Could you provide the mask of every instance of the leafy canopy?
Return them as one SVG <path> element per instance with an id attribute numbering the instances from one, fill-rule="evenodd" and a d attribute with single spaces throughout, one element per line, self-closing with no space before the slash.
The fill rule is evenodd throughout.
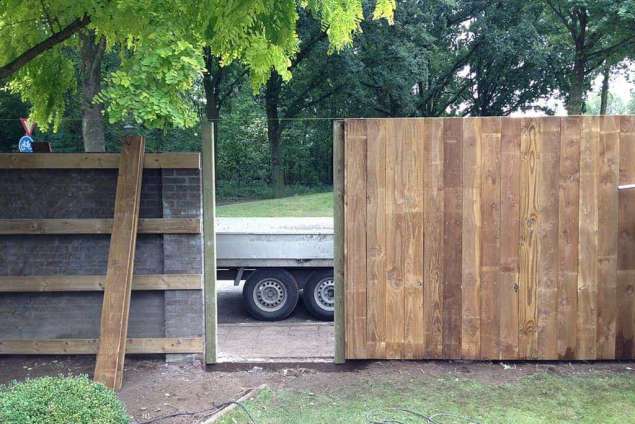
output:
<path id="1" fill-rule="evenodd" d="M 221 58 L 223 66 L 238 60 L 249 70 L 254 90 L 263 85 L 273 69 L 286 80 L 292 77 L 289 68 L 298 48 L 297 22 L 299 9 L 305 9 L 315 16 L 328 36 L 332 51 L 337 51 L 350 44 L 363 18 L 362 0 L 175 0 L 168 2 L 160 0 L 2 0 L 0 4 L 0 68 L 39 44 L 66 30 L 72 23 L 82 19 L 89 19 L 88 27 L 107 40 L 108 50 L 118 52 L 122 66 L 106 78 L 106 87 L 97 99 L 105 103 L 112 121 L 130 118 L 149 127 L 188 126 L 196 120 L 196 112 L 189 97 L 183 94 L 200 78 L 203 68 L 201 54 L 203 46 L 210 46 L 213 54 Z M 55 44 L 25 64 L 5 82 L 6 87 L 31 105 L 31 117 L 43 128 L 58 127 L 64 110 L 65 96 L 77 92 L 75 65 L 78 39 L 72 37 Z M 396 0 L 377 0 L 372 17 L 391 21 Z"/>

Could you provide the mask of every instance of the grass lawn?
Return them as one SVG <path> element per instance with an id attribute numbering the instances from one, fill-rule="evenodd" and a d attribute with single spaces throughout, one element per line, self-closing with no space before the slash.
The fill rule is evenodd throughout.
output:
<path id="1" fill-rule="evenodd" d="M 462 378 L 423 376 L 407 380 L 396 378 L 390 380 L 386 377 L 360 382 L 354 386 L 342 387 L 327 393 L 314 393 L 307 391 L 273 390 L 263 391 L 254 399 L 244 405 L 258 424 L 312 423 L 433 423 L 437 424 L 462 423 L 511 423 L 515 424 L 534 423 L 618 423 L 635 422 L 635 379 L 632 375 L 620 374 L 591 373 L 580 376 L 540 373 L 506 383 L 484 383 Z M 250 422 L 238 407 L 219 422 L 225 424 L 246 423 Z"/>
<path id="2" fill-rule="evenodd" d="M 283 198 L 244 202 L 218 206 L 217 209 L 217 216 L 222 217 L 328 217 L 333 216 L 333 195 L 331 191 L 323 193 L 299 195 Z"/>

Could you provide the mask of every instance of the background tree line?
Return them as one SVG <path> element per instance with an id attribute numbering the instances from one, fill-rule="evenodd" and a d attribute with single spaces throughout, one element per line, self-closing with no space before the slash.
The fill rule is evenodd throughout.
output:
<path id="1" fill-rule="evenodd" d="M 254 75 L 253 61 L 275 60 L 277 49 L 265 44 L 253 47 L 251 62 L 229 62 L 208 34 L 201 50 L 194 51 L 189 43 L 150 34 L 141 46 L 130 50 L 122 43 L 107 47 L 107 35 L 87 26 L 77 32 L 72 45 L 63 45 L 43 55 L 38 66 L 10 79 L 0 94 L 0 150 L 14 151 L 22 131 L 16 118 L 30 114 L 49 131 L 37 136 L 52 142 L 55 151 L 92 151 L 117 150 L 124 122 L 133 121 L 148 138 L 148 148 L 157 151 L 198 150 L 200 145 L 196 115 L 216 122 L 217 176 L 221 198 L 274 196 L 325 187 L 331 184 L 331 118 L 346 117 L 480 116 L 505 115 L 520 111 L 536 110 L 549 114 L 556 112 L 550 99 L 561 99 L 569 114 L 635 113 L 635 102 L 626 103 L 611 95 L 610 77 L 628 69 L 635 52 L 635 0 L 398 0 L 393 19 L 355 21 L 360 27 L 351 45 L 336 49 L 329 31 L 333 28 L 316 14 L 291 2 L 297 13 L 295 21 L 287 12 L 276 15 L 275 27 L 282 15 L 297 29 L 297 40 L 291 49 L 284 66 L 262 66 L 262 73 Z M 50 34 L 56 31 L 52 5 L 43 0 L 39 9 L 44 22 L 51 23 Z M 377 12 L 378 2 L 362 2 L 364 18 Z M 590 92 L 593 81 L 600 77 L 604 82 L 598 95 Z M 185 28 L 180 38 L 199 36 Z"/>

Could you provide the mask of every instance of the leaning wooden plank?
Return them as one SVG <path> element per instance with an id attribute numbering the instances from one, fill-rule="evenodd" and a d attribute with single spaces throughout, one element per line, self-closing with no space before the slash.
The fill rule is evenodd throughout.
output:
<path id="1" fill-rule="evenodd" d="M 217 360 L 217 318 L 216 261 L 215 202 L 215 177 L 214 122 L 204 122 L 202 128 L 202 147 L 203 167 L 202 171 L 203 219 L 203 284 L 205 335 L 205 364 L 214 364 Z"/>
<path id="2" fill-rule="evenodd" d="M 345 174 L 345 185 L 346 259 L 345 271 L 346 285 L 346 303 L 347 359 L 366 359 L 366 201 L 366 142 L 367 136 L 365 119 L 345 120 L 345 155 L 346 159 Z"/>
<path id="3" fill-rule="evenodd" d="M 500 177 L 501 167 L 501 123 L 500 118 L 482 118 L 481 129 L 482 154 L 481 159 L 481 214 L 483 218 L 480 242 L 481 261 L 480 276 L 480 320 L 481 324 L 480 359 L 499 359 L 498 345 L 499 331 L 499 301 L 498 294 L 500 263 L 500 215 L 501 181 Z"/>
<path id="4" fill-rule="evenodd" d="M 333 175 L 334 217 L 334 256 L 333 260 L 334 266 L 335 304 L 334 322 L 335 330 L 335 363 L 341 364 L 345 362 L 346 357 L 345 316 L 345 301 L 344 256 L 345 231 L 344 212 L 344 121 L 338 120 L 333 123 Z"/>
<path id="5" fill-rule="evenodd" d="M 579 175 L 580 157 L 580 143 L 582 127 L 582 117 L 564 117 L 561 121 L 559 203 L 559 229 L 558 233 L 559 241 L 558 305 L 557 312 L 557 351 L 559 359 L 575 359 L 576 341 L 577 295 L 578 265 L 579 205 L 580 185 Z"/>
<path id="6" fill-rule="evenodd" d="M 537 339 L 538 359 L 545 359 L 554 360 L 558 358 L 557 351 L 557 304 L 558 294 L 557 289 L 558 269 L 559 197 L 560 143 L 560 118 L 547 117 L 540 119 L 540 131 L 541 149 L 538 164 L 538 171 L 539 185 L 537 193 L 537 201 L 539 206 L 538 233 L 538 261 L 536 294 L 537 316 Z"/>
<path id="7" fill-rule="evenodd" d="M 368 138 L 367 159 L 367 291 L 372 294 L 367 298 L 368 305 L 367 318 L 367 329 L 368 357 L 380 359 L 385 358 L 387 321 L 386 312 L 386 240 L 386 146 L 388 142 L 388 137 L 386 121 L 379 119 L 372 119 L 367 121 Z"/>
<path id="8" fill-rule="evenodd" d="M 598 180 L 597 169 L 599 138 L 599 119 L 595 117 L 586 117 L 583 121 L 581 144 L 580 170 L 579 247 L 578 300 L 577 323 L 576 327 L 577 335 L 576 343 L 577 347 L 576 359 L 596 359 L 597 297 L 598 231 L 598 205 L 597 188 Z"/>
<path id="9" fill-rule="evenodd" d="M 615 359 L 616 322 L 617 294 L 617 256 L 618 234 L 618 208 L 619 150 L 620 117 L 605 116 L 600 119 L 600 137 L 598 163 L 598 251 L 597 314 L 596 341 L 597 359 Z"/>
<path id="10" fill-rule="evenodd" d="M 115 153 L 32 153 L 30 154 L 0 154 L 0 169 L 6 168 L 11 169 L 92 169 L 107 168 L 116 169 L 119 165 L 119 154 Z M 145 156 L 143 166 L 145 168 L 186 169 L 200 169 L 200 155 L 196 153 L 150 153 Z"/>
<path id="11" fill-rule="evenodd" d="M 539 207 L 537 203 L 538 177 L 537 166 L 540 145 L 539 140 L 539 122 L 531 118 L 522 118 L 521 145 L 520 190 L 520 232 L 518 297 L 519 305 L 519 346 L 518 351 L 519 359 L 536 359 L 537 355 L 536 342 L 536 334 L 537 312 L 536 299 L 538 239 L 537 226 L 539 214 Z"/>
<path id="12" fill-rule="evenodd" d="M 115 389 L 119 389 L 122 383 L 123 365 L 126 346 L 129 308 L 132 284 L 133 268 L 140 200 L 144 150 L 144 139 L 140 137 L 127 137 L 123 140 L 116 194 L 113 229 L 110 245 L 105 289 L 101 317 L 100 340 L 95 371 L 95 380 Z"/>
<path id="13" fill-rule="evenodd" d="M 462 222 L 463 200 L 462 180 L 463 152 L 463 126 L 462 119 L 456 118 L 446 118 L 444 122 L 443 145 L 443 162 L 444 210 L 443 235 L 444 233 L 443 255 L 443 357 L 447 359 L 457 359 L 461 357 L 461 321 L 462 306 L 461 285 L 462 272 L 460 264 L 462 264 Z"/>
<path id="14" fill-rule="evenodd" d="M 618 282 L 617 291 L 616 350 L 616 359 L 630 359 L 635 357 L 635 206 L 635 189 L 619 190 L 618 241 Z M 631 116 L 620 117 L 620 136 L 619 147 L 620 151 L 619 168 L 619 185 L 635 184 L 635 117 Z"/>
<path id="15" fill-rule="evenodd" d="M 404 160 L 402 164 L 406 171 L 403 177 L 403 232 L 405 236 L 402 241 L 404 252 L 403 272 L 404 280 L 403 300 L 404 304 L 404 342 L 401 356 L 406 359 L 423 359 L 424 334 L 423 327 L 423 287 L 424 273 L 423 195 L 424 188 L 422 163 L 424 158 L 423 154 L 424 146 L 424 125 L 422 119 L 407 119 L 402 122 L 402 134 L 404 146 Z"/>
<path id="16" fill-rule="evenodd" d="M 104 290 L 106 279 L 106 275 L 50 275 L 48 276 L 0 276 L 0 292 L 11 292 L 15 293 L 26 292 L 67 292 L 100 291 Z M 160 290 L 201 290 L 201 276 L 197 274 L 155 274 L 153 275 L 134 275 L 132 290 L 137 291 Z"/>
<path id="17" fill-rule="evenodd" d="M 112 234 L 113 219 L 1 219 L 0 224 L 0 235 L 53 234 Z M 145 218 L 139 220 L 137 233 L 154 234 L 199 234 L 201 227 L 199 218 Z"/>
<path id="18" fill-rule="evenodd" d="M 7 355 L 38 355 L 97 354 L 99 339 L 52 339 L 30 340 L 0 340 L 0 354 Z M 194 338 L 131 338 L 126 341 L 126 354 L 195 353 L 202 353 L 202 338 L 196 337 Z"/>
<path id="19" fill-rule="evenodd" d="M 444 119 L 428 119 L 425 126 L 424 149 L 424 161 L 422 165 L 424 170 L 424 350 L 425 358 L 441 358 L 443 353 L 443 260 L 444 244 L 443 235 L 444 227 L 443 154 L 443 136 Z"/>
<path id="20" fill-rule="evenodd" d="M 506 360 L 518 358 L 518 293 L 520 222 L 520 161 L 521 119 L 502 119 L 501 132 L 501 201 L 500 234 L 500 268 L 498 285 L 499 327 L 499 357 Z"/>
<path id="21" fill-rule="evenodd" d="M 461 316 L 462 322 L 461 327 L 462 357 L 466 359 L 478 359 L 480 355 L 480 267 L 481 260 L 480 247 L 481 221 L 480 192 L 481 176 L 481 122 L 480 118 L 465 118 L 463 122 L 463 163 L 462 167 L 463 179 L 462 252 L 462 290 L 461 301 L 462 305 Z"/>

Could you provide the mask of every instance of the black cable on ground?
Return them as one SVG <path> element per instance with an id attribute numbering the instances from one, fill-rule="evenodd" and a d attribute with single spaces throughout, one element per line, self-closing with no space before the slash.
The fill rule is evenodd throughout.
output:
<path id="1" fill-rule="evenodd" d="M 146 421 L 140 422 L 137 424 L 151 424 L 166 420 L 172 418 L 183 416 L 207 415 L 211 415 L 233 404 L 239 407 L 247 416 L 251 424 L 257 424 L 255 420 L 251 414 L 248 410 L 242 403 L 235 401 L 228 401 L 212 407 L 197 411 L 185 411 L 168 414 L 156 417 Z"/>
<path id="2" fill-rule="evenodd" d="M 454 419 L 453 423 L 458 424 L 458 423 L 467 424 L 481 424 L 469 417 L 446 413 L 438 413 L 431 415 L 427 415 L 407 409 L 401 408 L 391 408 L 384 410 L 368 414 L 366 420 L 367 424 L 408 424 L 405 422 L 400 420 L 396 417 L 389 415 L 395 415 L 395 413 L 404 413 L 421 419 L 423 424 L 445 424 L 438 420 L 437 418 L 445 417 Z M 382 414 L 383 418 L 377 418 Z"/>

